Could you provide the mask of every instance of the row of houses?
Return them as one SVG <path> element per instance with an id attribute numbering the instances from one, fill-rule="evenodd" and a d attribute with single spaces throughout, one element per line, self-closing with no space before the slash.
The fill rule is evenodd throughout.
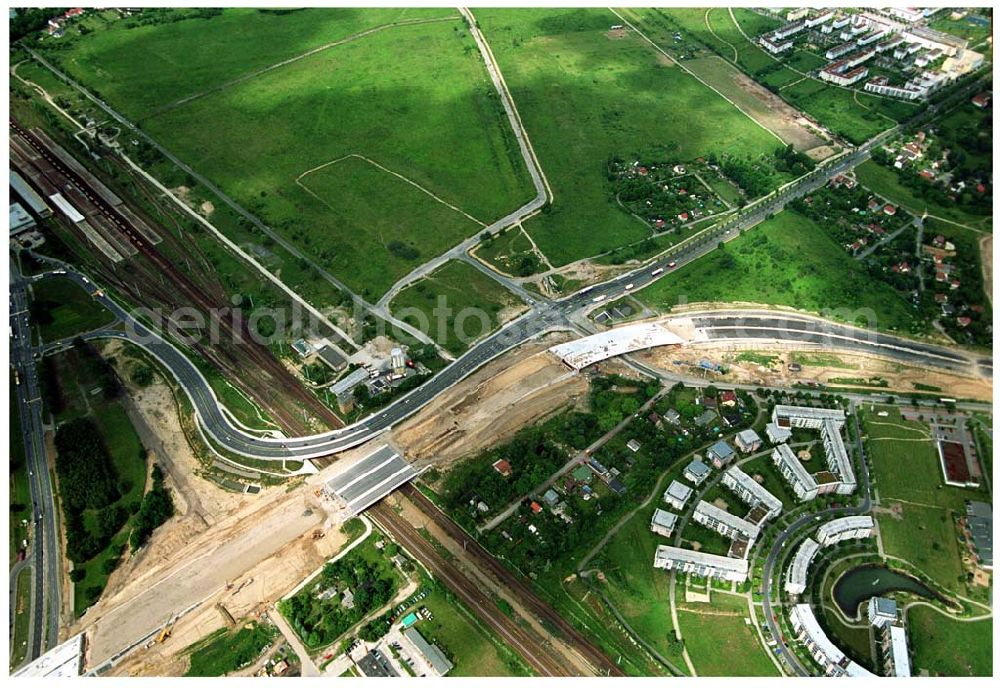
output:
<path id="1" fill-rule="evenodd" d="M 669 570 L 675 570 L 681 573 L 691 573 L 699 576 L 739 583 L 746 581 L 749 573 L 749 563 L 747 559 L 724 556 L 670 546 L 661 545 L 656 548 L 653 566 L 660 569 Z"/>
<path id="2" fill-rule="evenodd" d="M 873 536 L 875 524 L 871 516 L 863 515 L 861 516 L 852 516 L 835 519 L 824 524 L 817 530 L 816 539 L 807 537 L 798 548 L 791 564 L 786 571 L 784 589 L 788 594 L 798 595 L 804 592 L 807 586 L 808 573 L 809 567 L 820 549 L 849 539 L 863 539 Z"/>
<path id="3" fill-rule="evenodd" d="M 797 604 L 791 609 L 790 620 L 797 639 L 802 643 L 827 676 L 870 677 L 875 675 L 846 656 L 829 638 L 818 622 L 812 609 L 809 604 Z"/>

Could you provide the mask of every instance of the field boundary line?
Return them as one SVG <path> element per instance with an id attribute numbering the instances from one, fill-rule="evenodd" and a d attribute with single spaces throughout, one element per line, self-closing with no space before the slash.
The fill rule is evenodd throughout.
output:
<path id="1" fill-rule="evenodd" d="M 461 214 L 482 227 L 487 227 L 485 223 L 454 205 L 449 203 L 418 183 L 395 171 L 390 169 L 363 155 L 356 153 L 350 153 L 312 168 L 302 173 L 295 179 L 295 183 L 326 206 L 331 207 L 307 186 L 301 180 L 308 175 L 334 165 L 350 158 L 359 159 L 382 171 L 394 176 L 416 188 L 436 201 L 452 210 Z"/>
<path id="2" fill-rule="evenodd" d="M 768 128 L 720 91 L 709 84 L 679 61 L 670 55 L 654 41 L 647 36 L 618 12 L 618 8 L 610 7 L 609 10 L 638 35 L 657 51 L 679 68 L 716 94 L 770 135 L 776 139 L 783 145 L 788 144 L 772 130 Z"/>
<path id="3" fill-rule="evenodd" d="M 438 22 L 458 20 L 460 16 L 402 20 L 376 26 L 338 40 L 318 46 L 298 55 L 241 75 L 205 90 L 163 105 L 144 117 L 139 117 L 137 121 L 149 120 L 174 110 L 193 101 L 226 89 L 311 56 L 332 48 L 352 42 L 389 28 Z"/>

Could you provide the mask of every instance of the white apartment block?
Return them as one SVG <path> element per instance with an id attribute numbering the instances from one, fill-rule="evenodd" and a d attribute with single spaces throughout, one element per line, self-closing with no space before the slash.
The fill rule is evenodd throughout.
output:
<path id="1" fill-rule="evenodd" d="M 819 429 L 823 421 L 829 419 L 841 424 L 846 423 L 846 415 L 843 410 L 799 406 L 775 405 L 772 414 L 772 421 L 780 427 L 795 427 L 811 429 Z"/>
<path id="2" fill-rule="evenodd" d="M 864 515 L 860 516 L 852 516 L 839 518 L 825 523 L 817 530 L 817 540 L 822 546 L 826 546 L 850 539 L 859 539 L 871 537 L 874 529 L 874 522 L 871 516 Z"/>
<path id="3" fill-rule="evenodd" d="M 772 451 L 772 460 L 781 475 L 789 484 L 797 498 L 801 501 L 808 501 L 816 498 L 819 493 L 817 484 L 814 478 L 804 467 L 787 444 L 780 444 Z"/>
<path id="4" fill-rule="evenodd" d="M 765 519 L 775 518 L 782 511 L 782 502 L 759 483 L 737 466 L 732 466 L 723 474 L 721 482 L 740 499 L 751 507 L 761 506 L 767 512 Z"/>
<path id="5" fill-rule="evenodd" d="M 700 501 L 694 510 L 693 517 L 694 521 L 731 539 L 742 537 L 752 542 L 758 537 L 760 530 L 758 526 L 728 512 L 708 502 Z"/>
<path id="6" fill-rule="evenodd" d="M 787 593 L 797 595 L 803 593 L 806 589 L 808 569 L 820 548 L 819 544 L 811 538 L 806 538 L 797 550 L 792 563 L 787 570 L 784 588 Z"/>
<path id="7" fill-rule="evenodd" d="M 790 620 L 798 638 L 803 644 L 827 676 L 873 677 L 873 674 L 851 660 L 832 643 L 818 622 L 811 607 L 807 604 L 796 604 L 790 614 Z"/>
<path id="8" fill-rule="evenodd" d="M 676 480 L 673 480 L 664 493 L 663 498 L 665 502 L 674 508 L 678 512 L 683 511 L 684 508 L 693 491 L 691 488 Z"/>
<path id="9" fill-rule="evenodd" d="M 829 469 L 839 478 L 840 483 L 836 490 L 837 494 L 852 494 L 856 488 L 857 483 L 850 458 L 841 437 L 840 430 L 841 425 L 831 419 L 824 419 L 820 430 Z"/>
<path id="10" fill-rule="evenodd" d="M 745 559 L 736 559 L 718 555 L 669 546 L 659 545 L 655 551 L 653 567 L 668 570 L 675 570 L 682 573 L 691 573 L 704 577 L 736 582 L 741 583 L 747 579 L 749 571 L 749 562 Z"/>

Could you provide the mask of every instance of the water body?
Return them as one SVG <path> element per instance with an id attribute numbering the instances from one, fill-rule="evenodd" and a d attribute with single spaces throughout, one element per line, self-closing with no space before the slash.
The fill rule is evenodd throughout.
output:
<path id="1" fill-rule="evenodd" d="M 905 574 L 893 571 L 881 565 L 865 565 L 850 570 L 840 577 L 833 587 L 833 597 L 839 607 L 848 617 L 853 618 L 857 615 L 859 604 L 875 596 L 882 596 L 889 592 L 900 591 L 910 592 L 922 597 L 946 602 L 945 598 L 925 585 L 920 580 Z"/>

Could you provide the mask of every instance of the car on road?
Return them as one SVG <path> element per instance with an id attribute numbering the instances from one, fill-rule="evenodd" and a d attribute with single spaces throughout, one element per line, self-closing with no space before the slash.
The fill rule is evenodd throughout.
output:
<path id="1" fill-rule="evenodd" d="M 676 267 L 676 261 L 670 261 L 667 266 L 668 268 L 672 268 Z"/>

